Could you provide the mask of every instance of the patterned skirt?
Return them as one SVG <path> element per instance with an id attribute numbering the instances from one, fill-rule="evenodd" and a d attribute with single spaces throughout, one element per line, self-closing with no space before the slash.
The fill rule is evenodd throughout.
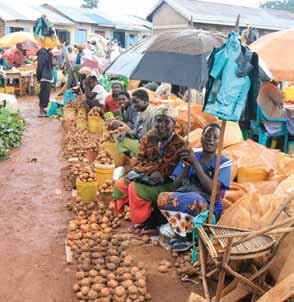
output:
<path id="1" fill-rule="evenodd" d="M 181 192 L 165 192 L 160 194 L 157 201 L 158 207 L 163 215 L 167 220 L 173 229 L 175 233 L 182 237 L 186 237 L 187 233 L 191 233 L 194 227 L 193 218 L 199 214 L 209 209 L 209 204 L 205 198 L 199 194 L 194 192 L 183 193 Z M 223 206 L 220 201 L 216 201 L 214 210 L 214 214 L 217 219 L 219 218 L 223 210 Z"/>

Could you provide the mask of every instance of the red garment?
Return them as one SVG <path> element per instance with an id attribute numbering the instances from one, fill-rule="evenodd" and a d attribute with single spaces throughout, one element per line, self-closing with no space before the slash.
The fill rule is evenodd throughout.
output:
<path id="1" fill-rule="evenodd" d="M 126 184 L 125 179 L 120 179 L 116 184 L 116 186 L 119 186 L 120 191 L 124 193 L 125 197 L 120 199 L 115 200 L 115 210 L 117 215 L 122 213 L 124 206 L 128 204 L 130 208 L 131 220 L 133 224 L 141 224 L 145 222 L 150 216 L 152 212 L 152 206 L 151 202 L 145 200 L 138 195 L 135 188 L 134 183 Z"/>
<path id="2" fill-rule="evenodd" d="M 117 99 L 114 99 L 112 95 L 110 95 L 106 97 L 105 102 L 103 109 L 103 112 L 106 113 L 106 112 L 119 113 L 121 108 L 120 104 L 119 104 Z"/>

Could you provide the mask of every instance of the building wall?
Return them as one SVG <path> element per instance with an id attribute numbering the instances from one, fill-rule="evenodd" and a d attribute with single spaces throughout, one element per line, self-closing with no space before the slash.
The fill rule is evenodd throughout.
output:
<path id="1" fill-rule="evenodd" d="M 187 28 L 189 26 L 189 22 L 182 16 L 175 11 L 175 10 L 165 3 L 163 3 L 159 9 L 154 13 L 152 21 L 153 25 L 153 32 L 156 33 L 164 30 L 176 28 L 179 29 Z"/>
<path id="2" fill-rule="evenodd" d="M 0 37 L 5 35 L 5 21 L 0 18 Z"/>

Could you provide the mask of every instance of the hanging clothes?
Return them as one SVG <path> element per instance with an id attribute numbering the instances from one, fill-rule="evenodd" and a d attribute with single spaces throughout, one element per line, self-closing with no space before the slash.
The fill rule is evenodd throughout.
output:
<path id="1" fill-rule="evenodd" d="M 209 80 L 206 89 L 204 111 L 223 120 L 239 121 L 242 113 L 244 111 L 247 119 L 255 119 L 256 115 L 256 101 L 258 90 L 258 58 L 256 54 L 251 52 L 247 47 L 242 46 L 237 33 L 232 32 L 223 47 L 214 50 L 211 55 L 208 61 L 209 69 Z"/>

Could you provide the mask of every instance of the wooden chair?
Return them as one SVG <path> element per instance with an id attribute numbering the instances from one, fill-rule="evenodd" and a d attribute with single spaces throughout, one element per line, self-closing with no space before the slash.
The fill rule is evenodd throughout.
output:
<path id="1" fill-rule="evenodd" d="M 218 281 L 216 295 L 212 301 L 217 302 L 232 302 L 237 301 L 242 297 L 238 296 L 238 289 L 233 294 L 234 289 L 239 282 L 246 286 L 247 291 L 243 292 L 243 297 L 251 292 L 256 297 L 265 293 L 263 286 L 269 289 L 263 281 L 261 286 L 257 281 L 261 281 L 272 264 L 279 246 L 281 242 L 288 233 L 294 230 L 294 217 L 292 212 L 290 214 L 289 205 L 294 199 L 294 193 L 292 193 L 280 206 L 275 212 L 268 226 L 260 230 L 256 231 L 228 227 L 209 225 L 207 224 L 197 229 L 199 233 L 198 238 L 202 280 L 206 299 L 211 302 L 206 279 L 218 273 Z M 253 273 L 244 275 L 234 270 L 229 264 L 233 262 L 247 261 L 249 267 L 253 268 Z M 262 256 L 266 256 L 266 263 L 258 270 L 253 260 Z M 224 289 L 225 274 L 232 275 L 236 279 Z M 208 272 L 206 270 L 206 256 L 208 253 L 213 263 L 213 269 Z M 290 217 L 281 222 L 274 224 L 283 211 Z"/>

